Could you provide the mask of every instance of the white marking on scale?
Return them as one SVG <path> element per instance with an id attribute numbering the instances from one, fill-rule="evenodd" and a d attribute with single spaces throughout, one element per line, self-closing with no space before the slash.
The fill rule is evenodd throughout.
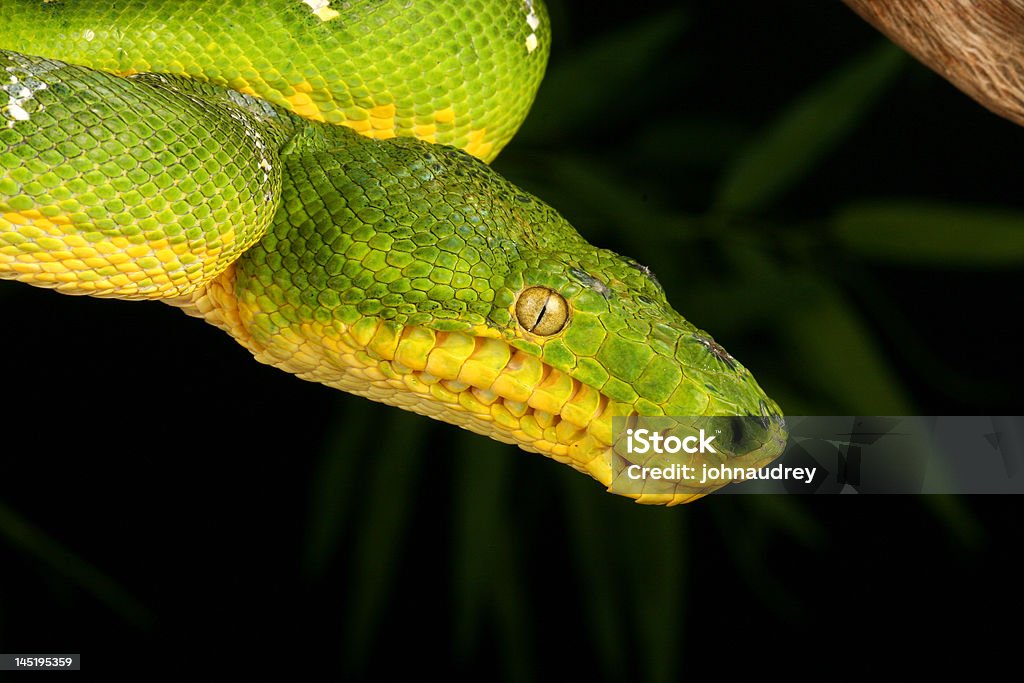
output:
<path id="1" fill-rule="evenodd" d="M 92 29 L 88 29 L 83 32 L 83 37 L 87 42 L 91 42 L 95 37 L 95 33 Z"/>
<path id="2" fill-rule="evenodd" d="M 10 115 L 14 121 L 25 121 L 29 120 L 29 114 L 17 104 L 9 104 L 6 110 Z M 13 122 L 9 122 L 8 126 L 13 128 Z"/>
<path id="3" fill-rule="evenodd" d="M 527 13 L 526 21 L 532 32 L 527 37 L 525 41 L 525 45 L 528 53 L 532 53 L 538 46 L 539 42 L 536 31 L 540 24 L 540 19 L 536 12 L 533 0 L 524 0 Z"/>
<path id="4" fill-rule="evenodd" d="M 16 122 L 29 120 L 30 116 L 29 112 L 26 108 L 28 102 L 34 99 L 35 93 L 47 88 L 46 84 L 33 76 L 31 71 L 17 67 L 12 66 L 5 69 L 9 74 L 9 85 L 4 85 L 1 89 L 8 95 L 8 102 L 0 111 L 0 115 L 7 119 L 6 128 L 13 128 Z M 39 110 L 43 109 L 42 103 L 36 102 Z M 24 80 L 19 79 L 19 74 L 25 77 Z"/>
<path id="5" fill-rule="evenodd" d="M 261 133 L 257 127 L 253 125 L 251 118 L 241 111 L 230 107 L 226 112 L 228 116 L 241 125 L 243 133 L 250 139 L 256 151 L 259 158 L 258 168 L 262 170 L 262 183 L 266 184 L 270 181 L 271 177 L 270 173 L 273 169 L 273 165 L 267 155 L 267 148 Z M 270 195 L 269 190 L 267 195 Z"/>
<path id="6" fill-rule="evenodd" d="M 313 14 L 319 18 L 323 22 L 329 21 L 340 16 L 339 12 L 330 7 L 330 0 L 300 0 L 305 4 L 311 8 Z"/>

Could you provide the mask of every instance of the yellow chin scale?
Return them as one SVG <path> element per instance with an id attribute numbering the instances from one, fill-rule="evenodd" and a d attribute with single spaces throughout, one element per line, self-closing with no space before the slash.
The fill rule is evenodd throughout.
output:
<path id="1" fill-rule="evenodd" d="M 609 486 L 611 481 L 612 416 L 630 413 L 628 406 L 610 400 L 600 392 L 547 365 L 535 357 L 515 349 L 488 328 L 479 330 L 489 336 L 476 336 L 475 332 L 441 332 L 418 326 L 405 326 L 374 318 L 364 318 L 350 325 L 337 321 L 327 324 L 312 321 L 267 331 L 263 325 L 269 317 L 256 301 L 236 298 L 233 266 L 196 296 L 170 302 L 226 331 L 252 352 L 258 361 L 280 368 L 299 377 L 438 419 L 565 463 Z"/>
<path id="2" fill-rule="evenodd" d="M 106 236 L 83 227 L 64 215 L 46 215 L 34 209 L 0 213 L 0 278 L 13 279 L 37 286 L 54 288 L 65 293 L 136 299 L 158 299 L 188 294 L 222 270 L 222 255 L 235 241 L 234 231 L 226 231 L 215 242 L 159 239 L 147 239 L 143 234 Z"/>

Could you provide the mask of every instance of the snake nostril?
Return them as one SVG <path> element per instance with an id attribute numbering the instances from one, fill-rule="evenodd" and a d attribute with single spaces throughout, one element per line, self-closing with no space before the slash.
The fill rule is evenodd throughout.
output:
<path id="1" fill-rule="evenodd" d="M 737 444 L 742 444 L 744 441 L 749 431 L 747 418 L 736 416 L 729 417 L 729 424 L 731 431 L 732 443 Z"/>
<path id="2" fill-rule="evenodd" d="M 761 448 L 769 439 L 770 425 L 766 419 L 758 415 L 734 415 L 717 418 L 712 418 L 714 425 L 713 431 L 717 437 L 717 442 L 723 452 L 731 456 L 741 456 Z"/>

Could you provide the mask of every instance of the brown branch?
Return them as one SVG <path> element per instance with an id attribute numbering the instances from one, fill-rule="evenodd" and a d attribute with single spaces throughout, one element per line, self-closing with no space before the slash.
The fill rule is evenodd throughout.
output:
<path id="1" fill-rule="evenodd" d="M 892 40 L 988 109 L 1020 125 L 1024 125 L 1024 0 L 843 0 L 847 5 Z"/>

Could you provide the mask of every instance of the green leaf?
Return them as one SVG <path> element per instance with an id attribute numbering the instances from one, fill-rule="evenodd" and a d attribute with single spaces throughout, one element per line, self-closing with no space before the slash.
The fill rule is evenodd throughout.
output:
<path id="1" fill-rule="evenodd" d="M 307 577 L 319 577 L 326 573 L 328 563 L 340 545 L 347 516 L 351 513 L 357 477 L 361 466 L 356 455 L 374 441 L 373 417 L 380 408 L 360 398 L 338 396 L 334 402 L 329 430 L 324 439 L 319 461 L 311 481 L 309 523 L 303 565 Z"/>
<path id="2" fill-rule="evenodd" d="M 685 510 L 633 506 L 617 516 L 616 551 L 623 553 L 626 575 L 622 585 L 629 594 L 628 601 L 639 648 L 638 657 L 646 665 L 648 681 L 676 681 L 679 676 L 679 649 L 683 639 L 682 628 L 686 596 L 687 573 L 686 568 L 687 531 Z"/>
<path id="3" fill-rule="evenodd" d="M 822 525 L 805 506 L 789 497 L 781 495 L 761 495 L 757 496 L 748 496 L 746 502 L 752 510 L 751 514 L 760 517 L 768 529 L 784 531 L 808 547 L 818 546 L 828 540 L 828 535 Z"/>
<path id="4" fill-rule="evenodd" d="M 614 538 L 610 532 L 608 518 L 601 514 L 608 506 L 595 504 L 595 496 L 604 495 L 594 483 L 574 472 L 568 472 L 562 477 L 568 534 L 574 550 L 575 572 L 578 576 L 582 602 L 587 614 L 586 622 L 595 641 L 594 656 L 601 660 L 601 668 L 608 680 L 623 680 L 625 671 L 622 643 L 627 642 L 627 635 L 619 615 L 624 608 L 622 591 L 613 569 L 617 566 L 614 561 Z"/>
<path id="5" fill-rule="evenodd" d="M 423 455 L 424 434 L 429 423 L 420 416 L 395 409 L 389 412 L 385 425 L 375 425 L 378 442 L 373 460 L 365 465 L 365 491 L 361 492 L 361 518 L 354 544 L 352 582 L 346 604 L 349 617 L 347 661 L 351 671 L 363 671 L 377 627 L 382 619 L 400 562 L 401 551 L 405 534 L 413 519 L 413 506 L 417 480 Z"/>
<path id="6" fill-rule="evenodd" d="M 817 162 L 821 159 L 856 126 L 899 71 L 905 60 L 901 51 L 891 44 L 886 43 L 873 49 L 836 73 L 830 79 L 799 99 L 779 116 L 755 142 L 739 158 L 723 180 L 715 204 L 716 211 L 726 213 L 753 213 L 765 207 L 804 178 Z"/>
<path id="7" fill-rule="evenodd" d="M 651 241 L 668 242 L 674 247 L 684 244 L 695 235 L 694 221 L 688 216 L 667 210 L 646 198 L 644 189 L 631 184 L 630 179 L 616 175 L 612 170 L 587 157 L 566 154 L 545 156 L 542 164 L 533 163 L 530 167 L 517 165 L 514 159 L 503 159 L 500 165 L 502 172 L 542 198 L 557 198 L 558 210 L 591 242 L 606 242 L 610 237 L 628 243 L 628 247 L 635 255 L 649 250 Z"/>
<path id="8" fill-rule="evenodd" d="M 825 405 L 831 405 L 832 414 L 910 415 L 914 412 L 902 384 L 889 367 L 868 327 L 840 293 L 826 282 L 820 282 L 816 291 L 808 291 L 804 299 L 793 303 L 793 307 L 783 319 L 780 328 L 791 369 L 805 385 L 812 386 L 829 399 Z"/>
<path id="9" fill-rule="evenodd" d="M 504 542 L 495 545 L 493 556 L 493 580 L 491 596 L 496 624 L 501 635 L 501 644 L 504 662 L 501 667 L 510 681 L 526 683 L 537 680 L 533 665 L 530 594 L 521 567 L 518 536 L 503 515 L 496 530 Z"/>
<path id="10" fill-rule="evenodd" d="M 131 595 L 116 581 L 79 556 L 68 549 L 28 522 L 12 510 L 0 503 L 0 536 L 35 557 L 50 569 L 91 594 L 98 600 L 127 621 L 143 629 L 150 629 L 155 623 L 156 619 L 152 612 Z"/>
<path id="11" fill-rule="evenodd" d="M 743 333 L 760 335 L 777 327 L 782 316 L 792 309 L 794 300 L 803 300 L 818 287 L 817 281 L 804 271 L 783 266 L 772 253 L 773 241 L 781 241 L 777 231 L 768 228 L 760 234 L 735 230 L 731 233 L 717 228 L 715 252 L 707 249 L 702 252 L 710 272 L 701 272 L 691 269 L 658 273 L 672 303 L 696 326 L 710 330 L 722 341 Z"/>
<path id="12" fill-rule="evenodd" d="M 894 200 L 890 201 L 866 201 L 845 207 L 835 216 L 833 233 L 836 239 L 849 249 L 869 258 L 909 264 L 969 268 L 973 267 L 1018 266 L 1024 263 L 1024 213 L 995 209 L 979 208 L 924 202 Z"/>
<path id="13" fill-rule="evenodd" d="M 585 49 L 578 50 L 549 71 L 539 92 L 526 123 L 517 135 L 516 145 L 534 144 L 555 140 L 568 131 L 576 131 L 582 126 L 607 127 L 611 116 L 641 116 L 640 110 L 628 114 L 638 100 L 631 106 L 620 99 L 659 58 L 664 49 L 678 39 L 685 23 L 682 13 L 674 9 L 654 17 L 626 25 L 621 31 L 605 36 Z"/>
<path id="14" fill-rule="evenodd" d="M 751 136 L 746 127 L 736 122 L 718 119 L 703 119 L 689 118 L 653 122 L 635 133 L 634 152 L 653 167 L 679 169 L 683 167 L 697 167 L 701 169 L 720 169 L 748 145 Z"/>
<path id="15" fill-rule="evenodd" d="M 722 542 L 732 558 L 732 566 L 750 587 L 750 595 L 769 606 L 770 610 L 793 622 L 799 622 L 806 618 L 801 596 L 783 582 L 782 575 L 776 572 L 766 571 L 765 558 L 774 537 L 775 525 L 766 521 L 762 516 L 761 508 L 765 501 L 773 496 L 739 496 L 732 500 L 720 499 L 710 511 L 719 529 Z"/>
<path id="16" fill-rule="evenodd" d="M 506 678 L 513 681 L 535 681 L 530 624 L 530 601 L 521 562 L 518 535 L 522 527 L 514 525 L 509 509 L 507 485 L 512 458 L 519 456 L 508 446 L 475 434 L 463 432 L 457 435 L 456 474 L 453 491 L 455 497 L 453 583 L 456 655 L 462 659 L 471 659 L 485 616 L 491 617 L 500 637 L 503 661 L 501 667 Z"/>
<path id="17" fill-rule="evenodd" d="M 503 494 L 510 461 L 509 447 L 475 434 L 465 433 L 452 433 L 457 439 L 454 491 L 453 578 L 455 648 L 460 657 L 469 657 L 475 645 L 495 568 L 495 554 L 500 539 L 505 539 L 503 519 L 506 515 L 507 502 Z"/>

